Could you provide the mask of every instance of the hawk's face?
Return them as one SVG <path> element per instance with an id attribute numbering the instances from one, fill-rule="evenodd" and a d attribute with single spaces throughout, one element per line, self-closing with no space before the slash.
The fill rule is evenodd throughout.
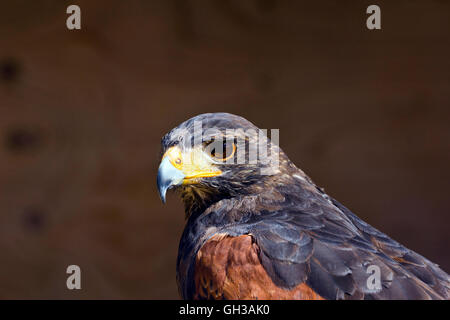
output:
<path id="1" fill-rule="evenodd" d="M 180 189 L 187 211 L 206 202 L 247 193 L 247 187 L 279 173 L 278 159 L 284 159 L 285 157 L 279 148 L 264 136 L 262 137 L 258 128 L 243 118 L 225 113 L 217 113 L 213 114 L 203 114 L 188 120 L 164 136 L 162 140 L 162 158 L 158 173 L 157 182 L 161 198 L 164 203 L 166 193 L 169 188 Z M 261 152 L 265 149 L 265 153 Z"/>

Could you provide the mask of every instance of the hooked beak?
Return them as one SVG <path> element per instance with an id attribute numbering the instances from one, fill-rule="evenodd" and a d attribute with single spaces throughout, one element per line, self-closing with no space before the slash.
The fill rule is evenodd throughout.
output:
<path id="1" fill-rule="evenodd" d="M 163 203 L 165 203 L 167 190 L 174 186 L 194 184 L 198 182 L 198 179 L 212 177 L 219 175 L 222 173 L 219 169 L 215 168 L 210 161 L 206 161 L 201 149 L 189 150 L 184 154 L 179 147 L 175 146 L 170 148 L 169 148 L 163 156 L 158 172 L 157 179 L 157 184 L 160 197 Z"/>
<path id="2" fill-rule="evenodd" d="M 166 201 L 166 192 L 170 187 L 182 184 L 183 180 L 185 177 L 184 173 L 180 170 L 174 167 L 167 156 L 165 156 L 162 161 L 159 167 L 157 177 L 157 185 L 160 197 L 163 203 L 167 202 Z"/>

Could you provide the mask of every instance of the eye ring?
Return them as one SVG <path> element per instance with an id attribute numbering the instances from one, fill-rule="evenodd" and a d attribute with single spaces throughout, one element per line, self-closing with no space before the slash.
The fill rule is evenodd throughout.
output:
<path id="1" fill-rule="evenodd" d="M 209 149 L 209 156 L 215 160 L 219 161 L 224 162 L 230 159 L 235 155 L 236 151 L 237 148 L 235 143 L 234 142 L 230 142 L 232 143 L 232 149 L 233 147 L 231 154 L 225 157 L 224 158 L 215 156 L 215 150 L 213 147 L 210 151 Z M 223 153 L 223 155 L 226 155 L 226 151 L 225 143 L 228 141 L 224 141 L 224 148 L 222 149 Z M 206 147 L 211 145 L 211 144 L 215 142 L 211 141 L 210 141 L 205 144 L 206 146 Z"/>
<path id="2" fill-rule="evenodd" d="M 219 159 L 224 162 L 232 158 L 234 155 L 236 151 L 236 145 L 233 141 L 232 144 L 233 149 L 230 155 L 222 159 Z"/>

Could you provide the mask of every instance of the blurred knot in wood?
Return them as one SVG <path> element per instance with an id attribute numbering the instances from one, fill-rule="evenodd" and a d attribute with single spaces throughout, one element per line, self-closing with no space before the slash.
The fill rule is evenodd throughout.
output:
<path id="1" fill-rule="evenodd" d="M 6 133 L 5 140 L 5 148 L 13 153 L 17 153 L 31 151 L 38 149 L 42 142 L 42 138 L 40 134 L 35 130 L 23 128 L 15 128 L 10 130 Z"/>
<path id="2" fill-rule="evenodd" d="M 15 59 L 11 57 L 7 57 L 9 58 L 5 58 L 0 61 L 0 78 L 2 82 L 11 83 L 17 81 L 20 75 L 21 71 L 21 67 L 19 62 Z"/>

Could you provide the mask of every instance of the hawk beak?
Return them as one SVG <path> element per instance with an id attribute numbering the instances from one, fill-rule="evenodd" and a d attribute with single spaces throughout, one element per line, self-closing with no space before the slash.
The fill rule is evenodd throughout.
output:
<path id="1" fill-rule="evenodd" d="M 168 156 L 164 156 L 158 169 L 157 180 L 157 185 L 160 197 L 163 203 L 167 202 L 166 201 L 166 193 L 169 188 L 177 185 L 181 185 L 185 176 L 183 172 L 172 165 Z"/>
<path id="2" fill-rule="evenodd" d="M 157 180 L 157 184 L 161 200 L 165 203 L 166 192 L 170 187 L 175 186 L 192 184 L 198 182 L 198 178 L 205 178 L 217 176 L 222 173 L 218 168 L 213 167 L 209 160 L 208 162 L 200 149 L 190 150 L 185 153 L 183 153 L 179 147 L 175 146 L 168 149 L 166 153 L 164 154 L 158 171 Z"/>

